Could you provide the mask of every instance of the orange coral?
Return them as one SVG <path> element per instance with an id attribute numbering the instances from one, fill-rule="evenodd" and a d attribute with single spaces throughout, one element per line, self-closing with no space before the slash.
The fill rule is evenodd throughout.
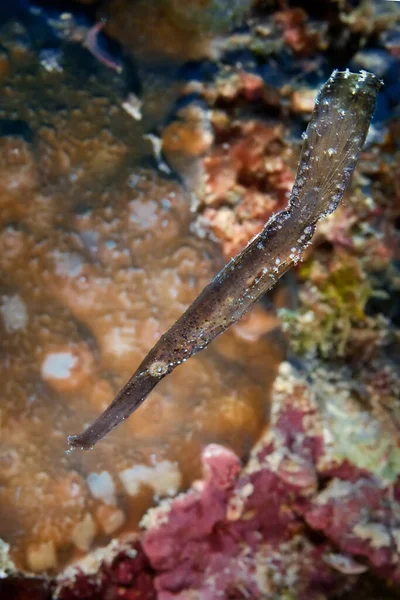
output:
<path id="1" fill-rule="evenodd" d="M 98 543 L 124 531 L 131 531 L 155 497 L 168 491 L 138 477 L 136 470 L 136 494 L 129 496 L 119 474 L 136 466 L 149 469 L 168 460 L 179 473 L 179 485 L 186 485 L 198 474 L 200 448 L 211 439 L 230 444 L 241 454 L 247 452 L 267 420 L 268 392 L 274 369 L 273 356 L 269 373 L 260 359 L 268 350 L 267 340 L 239 340 L 232 331 L 224 340 L 234 353 L 230 356 L 218 346 L 188 364 L 184 372 L 177 371 L 153 397 L 158 407 L 155 418 L 145 406 L 136 419 L 90 454 L 65 456 L 65 435 L 80 429 L 104 409 L 114 393 L 162 331 L 174 321 L 216 271 L 221 261 L 218 247 L 191 234 L 190 198 L 179 184 L 137 164 L 148 157 L 148 146 L 142 139 L 147 121 L 135 122 L 122 108 L 112 86 L 92 77 L 84 87 L 67 72 L 40 71 L 40 80 L 33 81 L 27 72 L 9 73 L 2 102 L 2 118 L 26 120 L 35 142 L 13 136 L 0 139 L 0 323 L 2 359 L 0 365 L 1 488 L 0 536 L 11 544 L 12 555 L 18 565 L 35 570 L 55 570 Z M 248 369 L 242 358 L 251 347 L 256 362 Z M 95 495 L 90 485 L 102 473 Z M 35 57 L 30 55 L 31 68 L 38 68 Z"/>

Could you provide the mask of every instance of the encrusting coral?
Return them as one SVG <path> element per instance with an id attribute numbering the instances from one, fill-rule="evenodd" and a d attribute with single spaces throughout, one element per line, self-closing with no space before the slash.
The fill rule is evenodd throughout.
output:
<path id="1" fill-rule="evenodd" d="M 151 509 L 142 520 L 143 534 L 116 553 L 111 547 L 106 555 L 97 557 L 101 568 L 92 576 L 85 562 L 61 576 L 56 588 L 58 597 L 64 600 L 80 599 L 85 589 L 93 597 L 114 597 L 115 592 L 128 599 L 132 590 L 141 598 L 213 600 L 217 598 L 260 599 L 286 598 L 319 600 L 355 594 L 372 573 L 390 580 L 394 589 L 400 582 L 399 557 L 399 456 L 396 468 L 391 474 L 385 467 L 385 454 L 398 452 L 395 435 L 383 444 L 375 465 L 357 462 L 353 456 L 342 454 L 343 436 L 349 438 L 365 431 L 347 405 L 342 419 L 337 410 L 337 399 L 328 395 L 339 393 L 333 377 L 329 389 L 327 373 L 322 373 L 311 382 L 287 362 L 283 362 L 273 388 L 273 411 L 270 428 L 253 449 L 246 465 L 242 467 L 238 458 L 231 450 L 214 443 L 206 447 L 202 453 L 203 477 L 186 492 Z M 338 432 L 332 438 L 332 418 L 337 420 Z M 348 389 L 343 388 L 341 401 L 349 403 Z M 364 458 L 370 455 L 372 447 L 364 451 Z M 381 596 L 387 597 L 382 583 Z M 331 407 L 331 418 L 326 412 Z"/>
<path id="2" fill-rule="evenodd" d="M 398 3 L 377 1 L 302 3 L 303 8 L 258 0 L 244 23 L 240 14 L 218 12 L 226 0 L 82 1 L 83 11 L 57 13 L 41 3 L 21 23 L 10 20 L 0 27 L 0 134 L 0 297 L 1 361 L 0 537 L 0 598 L 25 600 L 186 599 L 394 600 L 399 594 L 400 353 L 399 246 L 400 187 Z M 268 219 L 287 204 L 306 122 L 310 118 L 317 90 L 336 67 L 370 71 L 384 81 L 368 137 L 345 199 L 319 226 L 301 261 L 277 282 L 270 294 L 278 313 L 266 297 L 212 344 L 163 381 L 137 413 L 90 452 L 65 453 L 65 434 L 86 427 L 102 410 L 161 334 L 178 318 L 218 269 L 260 231 Z M 241 21 L 241 27 L 224 36 L 221 31 Z M 3 2 L 0 19 L 15 6 Z M 17 2 L 18 20 L 29 3 Z M 201 4 L 204 20 L 195 18 Z"/>

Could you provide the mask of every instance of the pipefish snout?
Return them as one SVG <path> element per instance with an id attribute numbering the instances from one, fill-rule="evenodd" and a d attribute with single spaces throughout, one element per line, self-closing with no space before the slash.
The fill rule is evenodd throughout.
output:
<path id="1" fill-rule="evenodd" d="M 229 263 L 216 276 L 204 289 L 185 312 L 161 338 L 143 360 L 139 367 L 106 410 L 81 434 L 68 437 L 69 446 L 73 448 L 90 449 L 109 432 L 134 412 L 144 401 L 155 386 L 178 366 L 205 347 L 232 324 L 241 318 L 253 305 L 292 265 L 296 264 L 312 238 L 318 221 L 334 211 L 340 202 L 349 184 L 365 141 L 381 83 L 373 74 L 363 71 L 358 74 L 334 71 L 319 93 L 311 119 L 306 130 L 295 181 L 287 208 L 270 218 L 260 233 Z"/>

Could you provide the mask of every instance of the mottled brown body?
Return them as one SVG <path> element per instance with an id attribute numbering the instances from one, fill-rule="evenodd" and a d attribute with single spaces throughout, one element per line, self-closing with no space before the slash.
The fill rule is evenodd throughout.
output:
<path id="1" fill-rule="evenodd" d="M 263 229 L 204 289 L 182 316 L 160 339 L 112 403 L 96 421 L 81 434 L 67 438 L 70 446 L 88 449 L 137 409 L 160 380 L 193 355 L 207 346 L 212 340 L 240 318 L 300 257 L 312 238 L 318 220 L 334 211 L 348 186 L 366 137 L 380 83 L 373 75 L 365 72 L 355 74 L 347 72 L 335 72 L 321 90 L 310 122 L 306 131 L 297 174 L 287 209 L 271 217 Z"/>

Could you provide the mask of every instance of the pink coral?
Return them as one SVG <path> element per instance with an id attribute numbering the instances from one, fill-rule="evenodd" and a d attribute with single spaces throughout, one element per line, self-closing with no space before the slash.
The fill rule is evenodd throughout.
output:
<path id="1" fill-rule="evenodd" d="M 160 600 L 188 597 L 189 590 L 196 591 L 196 598 L 263 598 L 265 593 L 279 593 L 286 585 L 299 598 L 330 597 L 327 591 L 341 588 L 348 577 L 347 585 L 370 567 L 382 575 L 398 579 L 396 540 L 398 526 L 392 487 L 369 475 L 360 478 L 361 469 L 355 475 L 344 460 L 340 478 L 333 478 L 325 491 L 317 492 L 322 482 L 334 470 L 324 438 L 322 422 L 309 387 L 299 380 L 292 388 L 277 393 L 273 428 L 255 448 L 247 465 L 238 476 L 238 459 L 229 451 L 214 445 L 203 451 L 204 481 L 195 484 L 189 492 L 150 512 L 144 520 L 146 528 L 142 541 L 144 550 L 156 572 L 155 583 Z M 310 542 L 308 527 L 326 534 L 319 542 Z M 289 560 L 285 557 L 288 547 L 293 551 Z M 340 472 L 340 463 L 336 463 L 336 473 Z"/>
<path id="2" fill-rule="evenodd" d="M 368 587 L 368 572 L 400 585 L 398 561 L 400 478 L 387 473 L 385 478 L 378 474 L 382 466 L 377 455 L 377 465 L 358 466 L 355 457 L 351 460 L 336 451 L 318 398 L 321 393 L 330 396 L 321 383 L 309 383 L 287 363 L 283 363 L 274 387 L 272 425 L 253 450 L 246 465 L 242 469 L 237 455 L 228 448 L 214 444 L 205 447 L 202 454 L 203 479 L 194 482 L 188 491 L 151 509 L 141 522 L 145 530 L 140 538 L 101 564 L 94 580 L 78 573 L 73 578 L 61 576 L 58 592 L 63 600 L 114 598 L 116 581 L 121 598 L 155 598 L 162 600 L 276 598 L 288 593 L 298 600 L 318 600 L 336 597 L 360 584 Z M 91 590 L 84 587 L 96 581 L 98 586 Z M 347 420 L 354 418 L 348 408 Z M 340 387 L 330 392 L 339 395 Z M 391 450 L 389 445 L 382 450 L 387 453 Z"/>

